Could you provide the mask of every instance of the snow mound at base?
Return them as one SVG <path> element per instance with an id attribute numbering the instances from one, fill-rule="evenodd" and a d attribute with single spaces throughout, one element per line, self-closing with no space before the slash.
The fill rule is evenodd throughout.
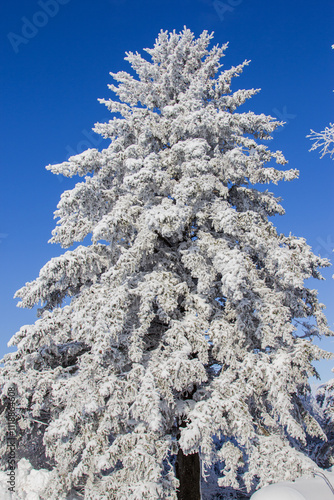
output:
<path id="1" fill-rule="evenodd" d="M 293 482 L 283 482 L 267 486 L 259 490 L 252 495 L 251 500 L 329 500 L 333 500 L 334 497 L 329 484 L 334 486 L 334 471 L 329 469 L 321 473 L 322 477 L 317 475 L 313 478 L 300 478 Z M 324 475 L 328 482 L 324 479 Z"/>
<path id="2" fill-rule="evenodd" d="M 45 469 L 35 470 L 27 459 L 23 458 L 18 462 L 18 466 L 15 472 L 15 493 L 8 490 L 9 485 L 8 482 L 9 475 L 4 472 L 0 472 L 0 498 L 3 500 L 41 500 L 40 496 L 46 488 L 49 481 L 50 471 Z"/>

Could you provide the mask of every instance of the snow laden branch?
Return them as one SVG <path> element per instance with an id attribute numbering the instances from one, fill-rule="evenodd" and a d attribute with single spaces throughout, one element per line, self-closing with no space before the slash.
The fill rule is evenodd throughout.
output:
<path id="1" fill-rule="evenodd" d="M 311 147 L 310 151 L 320 148 L 321 158 L 323 158 L 328 153 L 332 159 L 333 158 L 334 152 L 334 124 L 330 123 L 324 130 L 320 132 L 316 132 L 311 129 L 311 134 L 306 137 L 309 138 L 313 141 L 315 141 Z M 334 43 L 331 48 L 334 49 Z"/>
<path id="2" fill-rule="evenodd" d="M 307 136 L 309 138 L 315 141 L 310 150 L 311 151 L 320 148 L 321 158 L 323 158 L 326 154 L 330 154 L 331 159 L 334 154 L 334 124 L 330 123 L 329 127 L 326 127 L 323 131 L 319 133 L 311 130 L 311 134 Z"/>
<path id="3" fill-rule="evenodd" d="M 63 163 L 46 167 L 56 174 L 84 179 L 62 195 L 55 216 L 59 219 L 50 241 L 66 248 L 91 236 L 92 243 L 67 251 L 42 267 L 39 277 L 16 292 L 24 308 L 43 304 L 36 324 L 23 326 L 10 341 L 18 351 L 6 355 L 0 373 L 1 398 L 0 415 L 1 430 L 6 426 L 5 404 L 12 387 L 16 388 L 19 407 L 17 427 L 21 471 L 28 463 L 46 479 L 38 494 L 40 499 L 77 498 L 107 500 L 176 500 L 184 490 L 192 500 L 198 500 L 200 469 L 203 499 L 231 498 L 274 481 L 292 479 L 315 468 L 317 446 L 327 440 L 326 431 L 308 403 L 309 377 L 317 374 L 312 361 L 331 357 L 312 342 L 313 338 L 331 334 L 316 290 L 305 287 L 307 278 L 323 279 L 319 270 L 330 262 L 314 255 L 303 237 L 280 235 L 269 217 L 285 214 L 280 200 L 261 185 L 296 179 L 299 171 L 284 168 L 287 162 L 281 151 L 271 151 L 265 143 L 280 123 L 268 115 L 251 113 L 244 105 L 258 90 L 232 90 L 231 84 L 249 62 L 224 70 L 221 61 L 227 46 L 208 48 L 213 36 L 204 31 L 197 40 L 186 27 L 180 34 L 161 31 L 152 49 L 146 49 L 147 59 L 132 51 L 125 55 L 134 72 L 113 73 L 115 99 L 101 99 L 113 115 L 109 122 L 96 124 L 94 130 L 110 140 L 110 145 L 102 151 L 88 150 Z M 0 445 L 1 463 L 6 464 L 6 442 L 2 431 Z M 192 464 L 193 484 L 189 485 L 185 472 L 186 463 Z"/>
<path id="4" fill-rule="evenodd" d="M 38 278 L 34 281 L 26 284 L 24 287 L 17 291 L 14 298 L 23 298 L 18 307 L 24 307 L 31 308 L 40 302 L 45 304 L 41 312 L 46 309 L 52 309 L 56 306 L 61 305 L 65 297 L 70 297 L 79 293 L 81 289 L 97 281 L 102 274 L 108 269 L 110 260 L 110 249 L 104 245 L 99 244 L 88 248 L 81 246 L 77 247 L 74 251 L 68 251 L 60 257 L 51 259 L 41 270 Z"/>

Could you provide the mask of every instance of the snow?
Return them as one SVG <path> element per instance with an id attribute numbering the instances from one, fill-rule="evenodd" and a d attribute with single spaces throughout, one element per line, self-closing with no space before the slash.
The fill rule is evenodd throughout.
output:
<path id="1" fill-rule="evenodd" d="M 21 459 L 18 463 L 18 468 L 16 469 L 15 480 L 15 493 L 11 493 L 8 489 L 7 481 L 8 477 L 5 472 L 0 472 L 0 496 L 1 500 L 41 500 L 40 494 L 41 495 L 45 489 L 49 481 L 50 473 L 47 469 L 34 470 L 29 461 L 25 459 Z"/>
<path id="2" fill-rule="evenodd" d="M 333 493 L 328 485 L 322 477 L 317 476 L 313 478 L 309 478 L 303 477 L 298 479 L 293 482 L 282 482 L 264 487 L 252 495 L 251 500 L 333 500 Z M 334 472 L 323 472 L 334 488 Z"/>

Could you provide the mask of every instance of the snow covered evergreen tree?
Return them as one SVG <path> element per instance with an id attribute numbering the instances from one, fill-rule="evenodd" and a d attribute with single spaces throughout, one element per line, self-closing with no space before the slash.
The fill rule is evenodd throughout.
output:
<path id="1" fill-rule="evenodd" d="M 295 179 L 299 172 L 282 168 L 287 163 L 281 151 L 271 152 L 263 143 L 280 124 L 269 116 L 236 110 L 259 90 L 231 90 L 231 79 L 240 74 L 249 61 L 224 71 L 220 62 L 227 45 L 208 48 L 213 35 L 203 32 L 197 40 L 188 28 L 179 34 L 160 32 L 153 49 L 145 49 L 152 61 L 130 52 L 125 56 L 135 73 L 112 73 L 118 85 L 109 85 L 119 100 L 101 100 L 115 116 L 107 123 L 98 123 L 94 129 L 112 142 L 105 150 L 89 149 L 63 163 L 46 167 L 57 175 L 85 177 L 72 190 L 64 191 L 55 214 L 59 219 L 50 241 L 67 249 L 91 234 L 92 245 L 78 246 L 45 264 L 38 278 L 17 291 L 21 307 L 31 307 L 40 302 L 39 318 L 34 325 L 25 326 L 10 340 L 19 350 L 5 356 L 1 376 L 1 461 L 6 465 L 6 415 L 3 409 L 13 387 L 17 390 L 19 456 L 29 459 L 35 469 L 48 469 L 49 482 L 39 497 L 54 500 L 75 494 L 86 499 L 146 500 L 190 498 L 184 471 L 190 465 L 194 480 L 192 500 L 196 500 L 196 474 L 202 473 L 202 498 L 232 498 L 234 493 L 308 473 L 315 465 L 308 455 L 307 442 L 311 438 L 327 439 L 305 402 L 309 389 L 308 378 L 316 373 L 311 362 L 329 355 L 312 343 L 313 336 L 331 335 L 315 290 L 308 289 L 303 282 L 310 277 L 321 279 L 319 269 L 329 262 L 314 255 L 304 239 L 278 233 L 269 218 L 285 211 L 272 193 L 259 189 L 259 185 Z"/>

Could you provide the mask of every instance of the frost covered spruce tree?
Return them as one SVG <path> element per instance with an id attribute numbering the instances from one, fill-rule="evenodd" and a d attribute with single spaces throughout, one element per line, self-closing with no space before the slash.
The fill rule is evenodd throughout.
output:
<path id="1" fill-rule="evenodd" d="M 17 291 L 22 308 L 42 303 L 36 324 L 22 327 L 9 343 L 19 350 L 5 356 L 1 376 L 1 461 L 6 467 L 6 414 L 3 409 L 14 387 L 16 392 L 18 457 L 31 475 L 31 466 L 49 477 L 39 494 L 42 499 L 72 498 L 129 500 L 234 498 L 266 484 L 310 472 L 316 465 L 308 452 L 310 440 L 327 438 L 307 405 L 308 377 L 316 373 L 311 361 L 330 356 L 311 343 L 314 336 L 331 335 L 315 290 L 308 289 L 303 282 L 310 277 L 321 279 L 319 269 L 329 262 L 314 255 L 304 239 L 278 233 L 269 218 L 285 211 L 273 194 L 257 186 L 297 178 L 297 170 L 283 170 L 286 161 L 280 151 L 272 152 L 263 143 L 280 124 L 269 116 L 236 110 L 259 90 L 230 90 L 231 81 L 249 62 L 224 70 L 220 62 L 227 45 L 208 48 L 213 35 L 203 32 L 197 40 L 186 27 L 181 34 L 160 32 L 153 49 L 145 49 L 152 61 L 130 52 L 126 57 L 134 71 L 111 74 L 119 85 L 109 85 L 117 100 L 101 100 L 115 116 L 107 123 L 98 123 L 94 129 L 111 143 L 100 152 L 92 148 L 63 163 L 46 167 L 57 175 L 85 177 L 72 190 L 64 191 L 55 214 L 59 219 L 51 240 L 67 249 L 91 234 L 91 245 L 72 248 L 43 266 L 37 279 Z"/>

